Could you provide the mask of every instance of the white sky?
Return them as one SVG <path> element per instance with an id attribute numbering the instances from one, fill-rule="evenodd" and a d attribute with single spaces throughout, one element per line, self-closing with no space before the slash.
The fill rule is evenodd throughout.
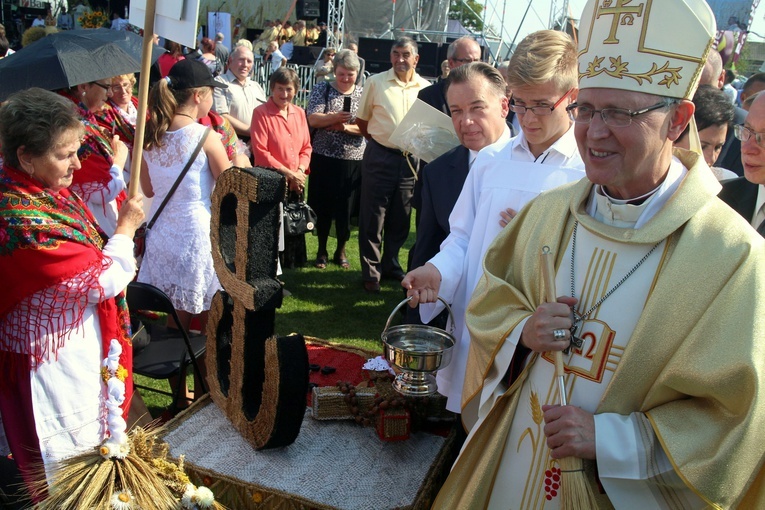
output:
<path id="1" fill-rule="evenodd" d="M 528 4 L 528 0 L 478 0 L 482 3 L 486 1 L 486 22 L 497 30 L 504 26 L 503 39 L 508 42 L 512 41 Z M 532 0 L 531 5 L 521 30 L 516 40 L 516 44 L 526 35 L 534 31 L 547 28 L 550 16 L 552 0 Z M 751 28 L 751 32 L 755 32 L 761 36 L 751 34 L 750 38 L 755 41 L 765 42 L 765 8 L 762 1 L 756 10 Z M 587 2 L 583 0 L 569 0 L 569 9 L 573 17 L 578 19 Z M 558 8 L 562 6 L 564 0 L 557 0 Z"/>

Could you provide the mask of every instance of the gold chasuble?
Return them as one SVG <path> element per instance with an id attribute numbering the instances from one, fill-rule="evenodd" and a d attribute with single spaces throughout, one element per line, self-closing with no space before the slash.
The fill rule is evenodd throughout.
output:
<path id="1" fill-rule="evenodd" d="M 644 445 L 662 449 L 669 476 L 651 463 L 656 456 L 647 451 L 639 460 L 649 475 L 639 490 L 649 491 L 652 499 L 645 508 L 693 508 L 701 501 L 713 508 L 765 508 L 765 487 L 762 474 L 765 416 L 765 242 L 738 214 L 715 197 L 720 186 L 698 155 L 679 150 L 675 153 L 690 170 L 664 206 L 641 229 L 617 228 L 596 221 L 584 211 L 593 185 L 586 179 L 542 194 L 522 211 L 495 240 L 486 254 L 483 275 L 466 313 L 471 342 L 463 399 L 463 420 L 471 433 L 433 507 L 439 509 L 559 509 L 560 472 L 557 460 L 550 458 L 544 435 L 541 405 L 559 403 L 552 365 L 546 355 L 533 354 L 508 390 L 504 380 L 524 320 L 544 301 L 539 252 L 546 245 L 556 254 L 556 283 L 558 294 L 571 294 L 571 258 L 573 225 L 578 221 L 574 271 L 578 313 L 587 312 L 655 246 L 653 253 L 617 289 L 588 315 L 578 333 L 585 345 L 565 357 L 568 403 L 598 415 L 625 417 L 635 412 Z M 612 500 L 597 486 L 594 460 L 584 462 L 600 508 L 631 508 L 629 479 Z M 605 433 L 596 429 L 597 441 Z M 615 445 L 621 438 L 609 437 Z"/>

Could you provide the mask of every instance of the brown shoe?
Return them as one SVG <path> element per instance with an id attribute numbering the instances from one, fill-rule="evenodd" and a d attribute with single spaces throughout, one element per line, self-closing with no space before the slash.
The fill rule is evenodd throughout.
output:
<path id="1" fill-rule="evenodd" d="M 381 287 L 380 288 L 380 283 L 376 281 L 365 281 L 364 280 L 363 285 L 364 290 L 368 293 L 380 293 Z"/>

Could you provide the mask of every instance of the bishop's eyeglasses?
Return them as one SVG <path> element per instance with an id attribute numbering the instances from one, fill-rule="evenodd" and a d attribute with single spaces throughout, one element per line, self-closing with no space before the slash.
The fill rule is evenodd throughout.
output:
<path id="1" fill-rule="evenodd" d="M 671 106 L 676 101 L 666 100 L 645 108 L 635 111 L 627 109 L 617 108 L 605 108 L 598 110 L 586 105 L 580 105 L 573 103 L 566 108 L 570 117 L 574 122 L 582 124 L 589 124 L 597 112 L 605 124 L 611 127 L 626 127 L 630 125 L 634 117 L 662 108 Z"/>

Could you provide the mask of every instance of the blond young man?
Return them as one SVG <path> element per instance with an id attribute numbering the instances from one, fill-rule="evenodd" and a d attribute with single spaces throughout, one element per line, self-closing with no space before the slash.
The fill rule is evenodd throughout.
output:
<path id="1" fill-rule="evenodd" d="M 462 393 L 470 343 L 465 317 L 467 305 L 482 273 L 482 262 L 486 249 L 503 228 L 503 214 L 508 221 L 529 201 L 543 191 L 584 177 L 583 166 L 573 134 L 573 123 L 564 109 L 577 98 L 577 51 L 573 40 L 564 32 L 545 30 L 528 35 L 519 45 L 510 64 L 509 78 L 514 92 L 509 108 L 514 109 L 521 121 L 522 133 L 516 137 L 478 152 L 471 162 L 471 169 L 449 219 L 450 234 L 441 245 L 440 251 L 421 267 L 409 272 L 402 284 L 412 298 L 411 307 L 421 303 L 419 316 L 426 324 L 445 308 L 435 297 L 440 296 L 451 304 L 457 342 L 450 364 L 437 375 L 438 391 L 447 396 L 447 409 L 457 413 L 461 411 Z M 484 109 L 482 103 L 462 104 L 447 92 L 454 122 L 460 122 L 464 141 L 478 137 L 477 120 Z M 494 89 L 497 101 L 506 102 L 504 87 Z"/>

